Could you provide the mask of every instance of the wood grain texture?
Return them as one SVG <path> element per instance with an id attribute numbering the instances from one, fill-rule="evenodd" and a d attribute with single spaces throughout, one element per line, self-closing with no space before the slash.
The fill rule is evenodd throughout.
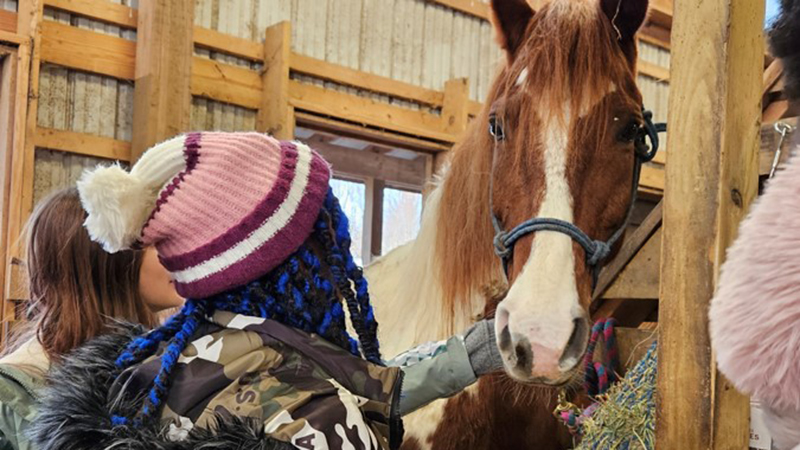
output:
<path id="1" fill-rule="evenodd" d="M 130 41 L 119 37 L 104 35 L 88 30 L 55 22 L 45 21 L 42 26 L 42 48 L 41 59 L 47 62 L 84 71 L 111 76 L 117 78 L 130 80 L 134 79 L 136 60 L 136 44 Z"/>
<path id="2" fill-rule="evenodd" d="M 129 29 L 133 29 L 137 28 L 138 12 L 136 9 L 107 0 L 44 0 L 45 6 L 51 7 L 89 18 L 95 19 Z"/>
<path id="3" fill-rule="evenodd" d="M 264 46 L 264 70 L 262 76 L 262 89 L 258 113 L 257 126 L 258 130 L 269 133 L 281 139 L 293 139 L 295 122 L 293 107 L 290 103 L 290 81 L 289 77 L 291 58 L 290 40 L 292 35 L 291 25 L 285 21 L 274 25 L 266 30 Z"/>
<path id="4" fill-rule="evenodd" d="M 148 148 L 158 142 L 188 130 L 191 104 L 191 86 L 194 5 L 194 1 L 176 2 L 165 0 L 151 0 L 143 3 L 139 11 L 137 33 L 132 150 L 131 159 L 135 159 Z"/>
<path id="5" fill-rule="evenodd" d="M 733 239 L 739 222 L 757 192 L 757 158 L 764 47 L 763 33 L 764 3 L 757 0 L 727 0 L 711 2 L 676 0 L 672 45 L 673 49 L 669 116 L 670 132 L 666 170 L 661 266 L 659 354 L 658 358 L 657 449 L 746 449 L 748 444 L 749 404 L 746 398 L 735 393 L 715 370 L 708 331 L 708 304 L 714 292 L 718 271 L 726 249 Z"/>
<path id="6" fill-rule="evenodd" d="M 36 132 L 35 141 L 36 147 L 62 151 L 80 155 L 129 162 L 131 158 L 131 146 L 129 142 L 104 137 L 94 136 L 90 134 L 70 131 L 44 128 L 39 127 Z"/>

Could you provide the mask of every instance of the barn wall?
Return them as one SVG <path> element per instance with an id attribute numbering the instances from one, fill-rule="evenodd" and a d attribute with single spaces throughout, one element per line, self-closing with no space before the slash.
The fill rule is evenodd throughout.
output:
<path id="1" fill-rule="evenodd" d="M 490 23 L 423 0 L 196 0 L 195 24 L 251 40 L 263 40 L 264 29 L 285 19 L 292 22 L 292 48 L 298 53 L 356 69 L 437 90 L 443 90 L 445 81 L 458 77 L 468 77 L 470 81 L 470 95 L 475 100 L 481 100 L 486 96 L 489 86 L 502 55 L 494 40 Z"/>
<path id="2" fill-rule="evenodd" d="M 443 90 L 446 81 L 456 77 L 469 77 L 471 99 L 481 101 L 486 95 L 503 54 L 495 43 L 491 25 L 487 22 L 423 0 L 196 0 L 195 21 L 197 25 L 250 40 L 261 41 L 267 27 L 284 20 L 290 20 L 293 26 L 292 47 L 296 52 L 333 63 L 436 90 Z M 129 141 L 132 131 L 133 84 L 127 81 L 44 64 L 40 74 L 39 126 L 85 133 Z M 230 131 L 255 129 L 256 111 L 241 107 L 201 98 L 193 98 L 191 113 L 191 128 L 196 129 L 212 129 Z M 64 186 L 72 181 L 78 167 L 98 162 L 82 156 L 54 157 L 53 152 L 37 151 L 35 192 L 39 198 L 53 188 Z M 135 41 L 136 32 L 46 8 L 44 18 Z M 654 111 L 656 120 L 666 120 L 669 84 L 640 74 L 639 83 L 647 107 Z M 377 100 L 413 108 L 418 105 L 303 76 L 293 75 L 297 80 L 370 97 Z M 643 42 L 639 44 L 641 60 L 669 69 L 669 51 Z M 195 55 L 256 70 L 261 68 L 258 63 L 198 48 Z M 17 9 L 16 0 L 0 0 L 0 9 Z M 136 8 L 140 0 L 108 0 Z"/>
<path id="3" fill-rule="evenodd" d="M 666 122 L 667 118 L 667 108 L 669 92 L 669 83 L 644 75 L 639 75 L 637 82 L 642 93 L 646 108 L 650 109 L 654 114 L 654 120 L 662 122 Z M 656 65 L 667 70 L 670 68 L 670 51 L 642 41 L 640 41 L 639 48 L 639 56 L 640 60 Z"/>
<path id="4" fill-rule="evenodd" d="M 658 80 L 649 76 L 640 74 L 637 79 L 637 83 L 642 94 L 645 107 L 653 112 L 653 117 L 655 122 L 667 122 L 667 118 L 669 91 L 669 83 L 664 81 Z M 670 65 L 670 54 L 669 50 L 641 41 L 639 42 L 639 56 L 640 60 L 650 63 L 665 69 L 669 71 Z M 666 140 L 666 134 L 663 134 L 660 149 L 665 151 L 667 147 Z"/>
<path id="5" fill-rule="evenodd" d="M 78 132 L 129 141 L 132 134 L 133 82 L 69 69 L 49 64 L 43 64 L 40 71 L 40 92 L 38 106 L 38 126 Z M 83 169 L 97 164 L 102 160 L 78 155 L 70 155 L 37 148 L 35 162 L 34 201 L 37 201 L 52 190 L 72 185 Z M 130 30 L 122 30 L 116 26 L 74 16 L 45 7 L 45 19 L 128 39 L 135 40 L 137 32 Z M 118 0 L 113 2 L 136 7 L 137 0 Z"/>

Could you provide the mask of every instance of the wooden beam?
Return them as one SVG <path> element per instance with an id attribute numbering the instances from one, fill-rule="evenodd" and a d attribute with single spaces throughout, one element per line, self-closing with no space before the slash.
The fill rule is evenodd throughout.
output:
<path id="1" fill-rule="evenodd" d="M 257 129 L 273 135 L 281 139 L 293 139 L 295 123 L 294 106 L 290 101 L 291 29 L 290 22 L 281 22 L 267 28 L 263 50 L 264 60 L 264 71 L 262 75 L 262 92 L 260 96 L 260 106 L 257 118 Z"/>
<path id="2" fill-rule="evenodd" d="M 407 160 L 388 156 L 365 149 L 360 151 L 341 147 L 329 143 L 317 142 L 309 142 L 309 145 L 323 155 L 333 168 L 335 174 L 360 178 L 373 178 L 415 187 L 421 189 L 425 183 L 425 157 L 420 157 L 415 160 Z"/>
<path id="3" fill-rule="evenodd" d="M 444 101 L 444 94 L 439 91 L 432 90 L 384 77 L 302 55 L 295 53 L 291 53 L 291 70 L 320 79 L 373 92 L 385 94 L 391 97 L 409 100 L 427 105 L 441 107 Z"/>
<path id="4" fill-rule="evenodd" d="M 671 29 L 673 21 L 673 0 L 651 0 L 649 6 L 649 21 L 657 24 L 667 29 Z"/>
<path id="5" fill-rule="evenodd" d="M 650 239 L 660 228 L 662 223 L 662 202 L 659 202 L 643 221 L 638 228 L 625 239 L 619 251 L 613 260 L 608 263 L 603 269 L 599 276 L 593 295 L 593 304 L 602 297 L 623 270 Z"/>
<path id="6" fill-rule="evenodd" d="M 332 132 L 347 137 L 351 137 L 368 140 L 382 145 L 397 146 L 409 149 L 433 153 L 445 152 L 451 148 L 451 144 L 422 139 L 418 137 L 400 134 L 390 131 L 373 128 L 347 122 L 342 118 L 330 118 L 317 115 L 306 112 L 298 111 L 296 115 L 297 124 L 319 130 Z"/>
<path id="7" fill-rule="evenodd" d="M 42 25 L 42 39 L 41 60 L 70 68 L 128 80 L 134 79 L 136 62 L 137 43 L 121 38 L 102 34 L 72 26 L 46 20 Z"/>
<path id="8" fill-rule="evenodd" d="M 215 61 L 206 58 L 194 56 L 192 61 L 191 94 L 197 96 L 237 105 L 252 109 L 257 109 L 261 108 L 262 86 L 261 75 L 252 70 Z"/>
<path id="9" fill-rule="evenodd" d="M 44 128 L 37 128 L 34 141 L 36 147 L 62 151 L 87 156 L 129 162 L 131 158 L 131 146 L 129 142 L 84 133 Z"/>
<path id="10" fill-rule="evenodd" d="M 3 31 L 11 33 L 17 33 L 17 14 L 11 11 L 1 10 L 0 8 L 0 31 Z"/>
<path id="11" fill-rule="evenodd" d="M 647 299 L 659 299 L 660 273 L 661 232 L 659 228 L 644 244 L 619 274 L 603 295 L 606 299 L 611 298 L 634 299 L 640 300 Z"/>
<path id="12" fill-rule="evenodd" d="M 640 189 L 648 189 L 659 192 L 663 192 L 665 187 L 664 176 L 664 166 L 656 164 L 649 164 L 642 167 L 640 178 Z"/>
<path id="13" fill-rule="evenodd" d="M 133 124 L 131 160 L 135 161 L 148 147 L 188 129 L 191 109 L 191 73 L 192 69 L 194 1 L 149 0 L 140 4 L 137 31 Z"/>
<path id="14" fill-rule="evenodd" d="M 461 137 L 467 128 L 469 111 L 469 86 L 467 77 L 449 80 L 445 84 L 444 104 L 442 108 L 441 117 L 443 124 L 443 131 L 454 135 L 457 139 Z"/>
<path id="15" fill-rule="evenodd" d="M 763 79 L 763 84 L 762 95 L 766 96 L 778 82 L 780 80 L 783 73 L 783 67 L 782 63 L 780 59 L 774 59 L 770 64 L 764 72 Z"/>
<path id="16" fill-rule="evenodd" d="M 289 93 L 290 103 L 296 109 L 339 118 L 346 118 L 350 121 L 394 131 L 437 140 L 445 142 L 455 142 L 456 136 L 443 131 L 441 118 L 435 115 L 383 103 L 367 98 L 352 95 L 292 80 L 289 84 Z M 271 90 L 265 85 L 265 91 L 276 92 Z"/>
<path id="17" fill-rule="evenodd" d="M 438 4 L 463 13 L 488 21 L 490 16 L 490 9 L 488 4 L 478 0 L 428 0 L 429 2 Z"/>
<path id="18" fill-rule="evenodd" d="M 15 121 L 19 120 L 15 116 L 15 105 L 19 98 L 17 94 L 17 79 L 16 81 L 19 48 L 0 46 L 0 243 L 4 244 L 0 248 L 0 287 L 5 286 L 6 281 L 8 253 L 5 243 L 8 231 L 8 221 L 10 202 L 12 171 L 12 163 Z M 7 305 L 5 289 L 0 289 L 0 320 L 2 320 L 2 305 Z"/>
<path id="19" fill-rule="evenodd" d="M 97 20 L 129 29 L 137 29 L 138 13 L 136 9 L 118 4 L 113 3 L 107 0 L 44 0 L 45 5 L 54 8 L 92 19 Z"/>
<path id="20" fill-rule="evenodd" d="M 246 39 L 240 38 L 202 27 L 194 26 L 194 42 L 197 46 L 221 52 L 254 61 L 263 61 L 263 48 L 262 44 Z"/>
<path id="21" fill-rule="evenodd" d="M 781 100 L 776 100 L 769 104 L 764 111 L 762 118 L 762 121 L 766 123 L 772 123 L 776 122 L 785 117 L 789 117 L 790 106 L 791 106 L 788 100 L 783 99 Z"/>
<path id="22" fill-rule="evenodd" d="M 9 205 L 7 219 L 7 233 L 4 244 L 7 252 L 3 264 L 7 264 L 23 252 L 19 245 L 24 224 L 27 220 L 33 207 L 33 190 L 35 151 L 34 142 L 38 111 L 40 55 L 41 41 L 41 26 L 43 15 L 43 5 L 41 0 L 30 0 L 19 3 L 16 27 L 18 34 L 25 37 L 26 42 L 19 46 L 14 107 L 14 118 Z M 13 277 L 7 276 L 3 288 L 6 300 L 12 287 L 10 282 Z M 6 305 L 2 306 L 3 313 L 7 310 Z"/>
<path id="23" fill-rule="evenodd" d="M 27 43 L 28 39 L 23 36 L 19 35 L 14 32 L 4 31 L 0 28 L 0 43 L 6 43 L 18 46 L 22 44 Z M 15 22 L 16 20 L 16 14 L 15 16 Z"/>
<path id="24" fill-rule="evenodd" d="M 670 42 L 670 30 L 653 24 L 649 24 L 641 28 L 638 35 L 639 39 L 649 44 L 657 46 L 666 50 L 670 50 L 671 45 Z"/>
<path id="25" fill-rule="evenodd" d="M 655 79 L 661 81 L 669 82 L 669 70 L 657 65 L 648 62 L 640 59 L 637 63 L 637 69 L 639 73 Z"/>
<path id="26" fill-rule="evenodd" d="M 742 219 L 757 193 L 759 132 L 760 127 L 764 45 L 763 26 L 765 7 L 763 0 L 725 0 L 706 2 L 676 0 L 676 15 L 672 35 L 672 88 L 670 92 L 668 157 L 664 203 L 660 293 L 656 449 L 746 449 L 748 445 L 749 400 L 737 392 L 716 370 L 708 331 L 708 304 L 714 293 L 720 265 Z"/>

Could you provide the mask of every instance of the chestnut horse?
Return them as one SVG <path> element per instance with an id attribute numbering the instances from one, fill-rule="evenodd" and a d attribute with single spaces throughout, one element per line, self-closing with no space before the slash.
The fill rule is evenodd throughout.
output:
<path id="1" fill-rule="evenodd" d="M 576 227 L 593 239 L 605 241 L 624 225 L 630 203 L 634 173 L 634 137 L 643 124 L 641 95 L 635 84 L 636 33 L 646 17 L 648 0 L 554 0 L 535 13 L 524 0 L 493 0 L 491 6 L 498 39 L 507 56 L 483 109 L 452 154 L 451 162 L 427 201 L 418 238 L 374 263 L 366 270 L 380 325 L 380 335 L 384 354 L 388 357 L 422 342 L 443 339 L 468 327 L 473 321 L 496 312 L 497 341 L 506 364 L 506 373 L 484 378 L 459 396 L 436 402 L 406 418 L 406 448 L 463 449 L 509 448 L 507 449 L 563 449 L 571 442 L 552 414 L 556 388 L 576 385 L 589 331 L 587 309 L 592 287 L 592 271 L 585 252 L 568 234 L 541 230 L 518 239 L 504 269 L 493 249 L 493 217 L 506 230 L 535 217 L 556 219 Z M 487 292 L 498 285 L 508 292 L 498 305 Z"/>

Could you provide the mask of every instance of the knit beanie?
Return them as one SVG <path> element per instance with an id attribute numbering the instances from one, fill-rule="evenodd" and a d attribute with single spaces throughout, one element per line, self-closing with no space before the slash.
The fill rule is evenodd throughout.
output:
<path id="1" fill-rule="evenodd" d="M 329 187 L 330 167 L 319 155 L 303 144 L 296 142 L 280 142 L 265 134 L 247 133 L 198 132 L 181 135 L 156 145 L 145 152 L 129 172 L 117 165 L 87 171 L 77 184 L 83 206 L 88 214 L 85 225 L 91 237 L 111 253 L 136 246 L 155 246 L 161 262 L 171 274 L 178 293 L 184 297 L 200 299 L 243 285 L 269 272 L 299 248 L 311 233 Z"/>

